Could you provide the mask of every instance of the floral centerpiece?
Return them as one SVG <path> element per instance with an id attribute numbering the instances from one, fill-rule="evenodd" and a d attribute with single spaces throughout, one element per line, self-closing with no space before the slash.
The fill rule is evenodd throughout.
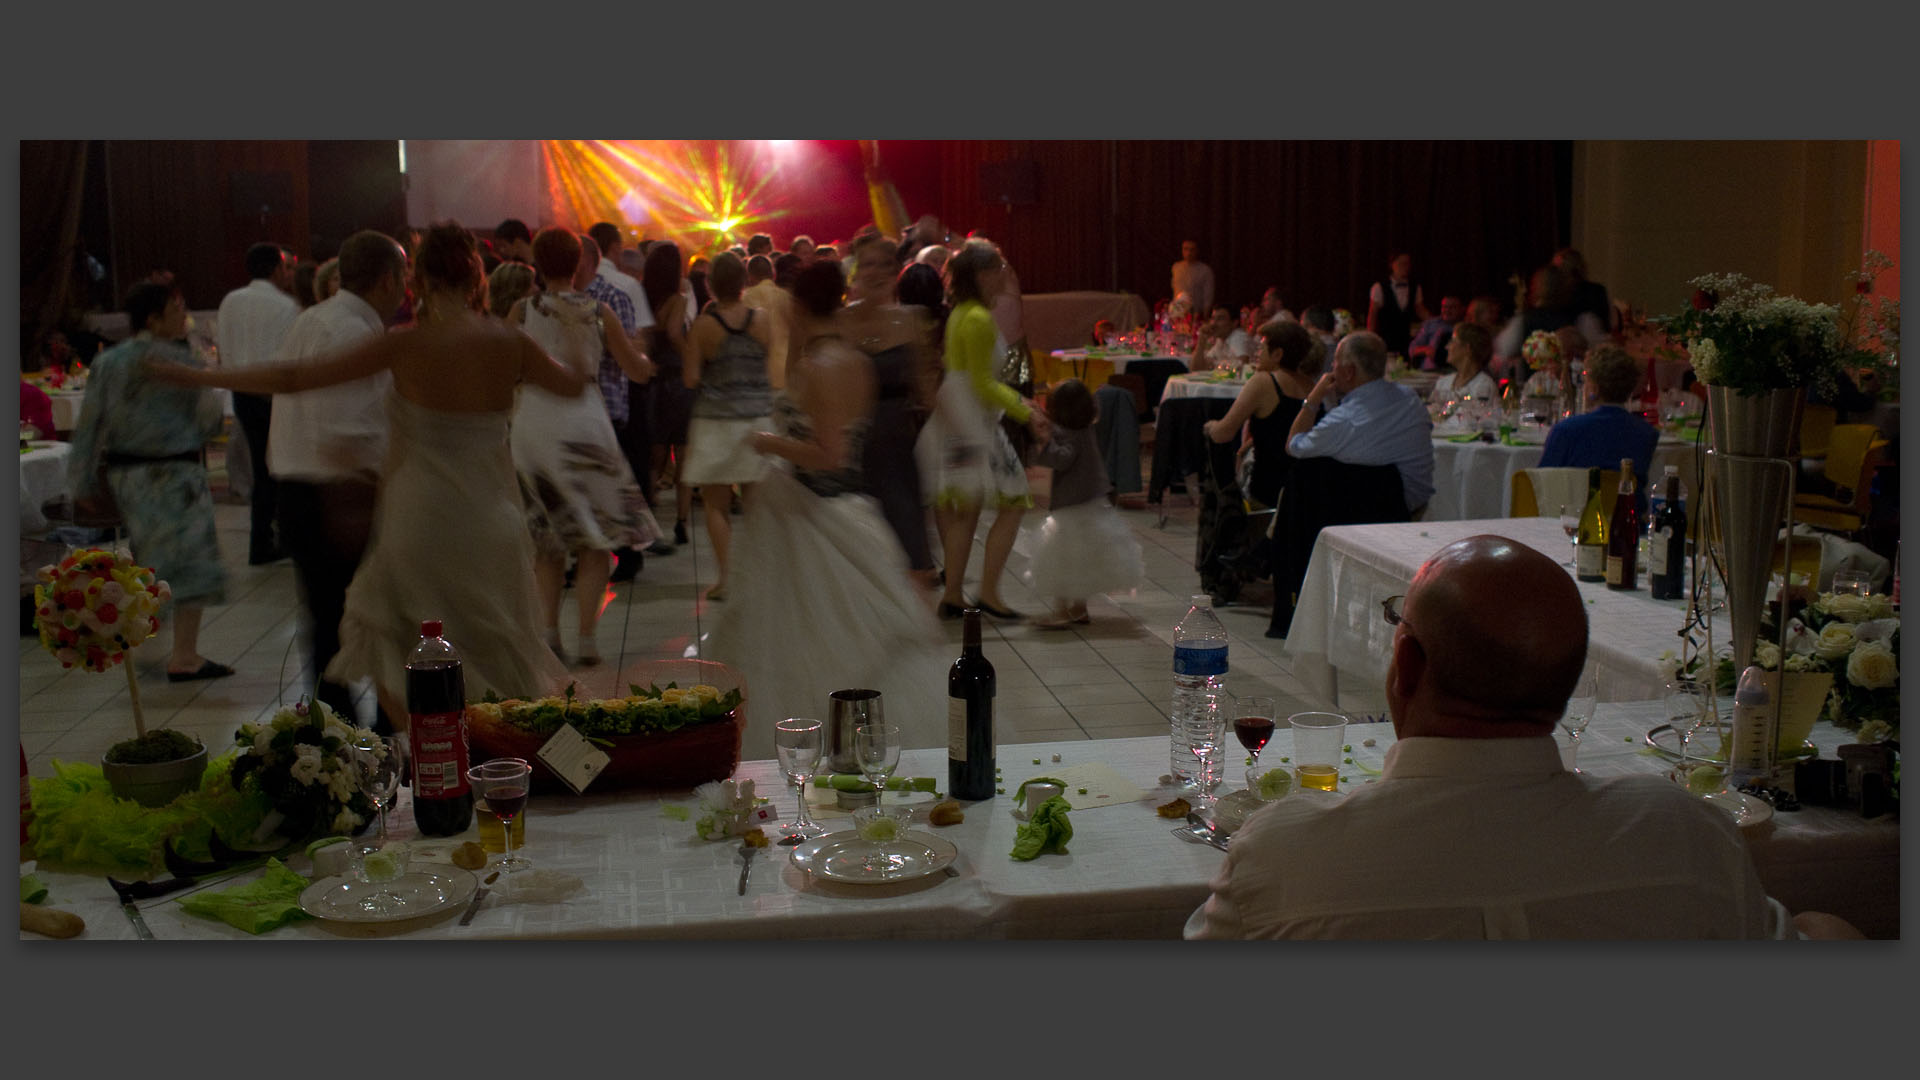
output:
<path id="1" fill-rule="evenodd" d="M 1840 328 L 1838 307 L 1830 304 L 1812 304 L 1797 298 L 1777 295 L 1769 285 L 1753 282 L 1738 273 L 1701 275 L 1688 282 L 1695 289 L 1687 310 L 1656 320 L 1669 336 L 1682 344 L 1698 377 L 1709 385 L 1726 387 L 1744 396 L 1808 386 L 1830 394 L 1844 357 L 1852 354 Z"/>
<path id="2" fill-rule="evenodd" d="M 1849 275 L 1854 291 L 1847 305 L 1840 329 L 1842 339 L 1848 346 L 1841 363 L 1854 371 L 1863 389 L 1873 389 L 1882 401 L 1898 400 L 1898 349 L 1900 318 L 1900 300 L 1875 293 L 1878 274 L 1893 268 L 1893 261 L 1878 251 L 1870 250 L 1864 254 L 1862 269 Z"/>
<path id="3" fill-rule="evenodd" d="M 267 724 L 243 723 L 234 736 L 239 755 L 231 768 L 232 783 L 239 789 L 264 795 L 280 818 L 277 831 L 292 840 L 314 835 L 357 833 L 370 822 L 378 809 L 361 789 L 360 772 L 353 759 L 355 730 L 323 702 L 304 700 L 276 711 Z"/>
<path id="4" fill-rule="evenodd" d="M 1778 641 L 1779 601 L 1769 606 L 1754 653 L 1754 663 L 1765 671 L 1832 675 L 1832 683 L 1819 717 L 1843 729 L 1855 731 L 1860 742 L 1897 741 L 1899 734 L 1899 618 L 1888 596 L 1821 593 L 1810 597 L 1799 589 L 1790 591 L 1784 652 Z M 1715 665 L 1716 690 L 1730 698 L 1738 678 L 1731 656 L 1721 655 Z M 1689 676 L 1698 669 L 1698 659 L 1675 673 Z"/>
<path id="5" fill-rule="evenodd" d="M 1558 337 L 1550 331 L 1537 330 L 1528 335 L 1522 346 L 1522 355 L 1527 362 L 1536 369 L 1561 358 L 1562 352 Z"/>

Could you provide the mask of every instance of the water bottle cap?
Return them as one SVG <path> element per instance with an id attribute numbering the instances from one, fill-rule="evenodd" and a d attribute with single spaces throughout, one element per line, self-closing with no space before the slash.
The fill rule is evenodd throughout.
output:
<path id="1" fill-rule="evenodd" d="M 427 638 L 435 638 L 443 636 L 443 625 L 441 620 L 424 620 L 421 624 L 421 636 Z"/>
<path id="2" fill-rule="evenodd" d="M 1738 682 L 1734 700 L 1736 705 L 1765 705 L 1770 703 L 1770 692 L 1765 680 L 1763 670 L 1756 665 L 1751 665 L 1744 670 Z"/>

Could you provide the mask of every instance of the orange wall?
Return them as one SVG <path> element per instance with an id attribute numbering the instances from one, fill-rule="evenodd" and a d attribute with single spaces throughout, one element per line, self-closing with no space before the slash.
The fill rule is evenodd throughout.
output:
<path id="1" fill-rule="evenodd" d="M 1900 294 L 1900 143 L 1895 140 L 1876 140 L 1868 143 L 1868 169 L 1863 250 L 1876 250 L 1892 259 L 1894 266 L 1876 281 L 1876 294 L 1897 298 Z"/>

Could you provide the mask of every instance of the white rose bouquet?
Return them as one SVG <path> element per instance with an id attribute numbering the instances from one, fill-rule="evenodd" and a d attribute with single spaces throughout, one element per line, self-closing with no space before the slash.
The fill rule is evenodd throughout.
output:
<path id="1" fill-rule="evenodd" d="M 279 833 L 293 839 L 324 835 L 353 834 L 366 827 L 377 811 L 371 799 L 362 792 L 360 771 L 353 760 L 352 747 L 356 730 L 322 702 L 305 700 L 278 710 L 267 724 L 243 723 L 235 733 L 235 746 L 240 752 L 231 770 L 232 784 L 261 792 L 283 818 Z"/>
<path id="2" fill-rule="evenodd" d="M 1833 673 L 1834 679 L 1822 717 L 1840 727 L 1858 732 L 1861 741 L 1898 740 L 1899 728 L 1898 616 L 1888 596 L 1823 593 L 1807 600 L 1795 593 L 1795 606 L 1789 604 L 1784 651 L 1776 644 L 1778 604 L 1769 607 L 1755 651 L 1755 663 L 1766 670 Z M 1730 694 L 1736 676 L 1729 658 L 1722 657 L 1716 669 L 1721 688 Z"/>

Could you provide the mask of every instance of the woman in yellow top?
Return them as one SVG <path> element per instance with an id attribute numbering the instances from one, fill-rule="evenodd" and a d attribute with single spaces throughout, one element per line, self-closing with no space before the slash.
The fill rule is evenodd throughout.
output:
<path id="1" fill-rule="evenodd" d="M 949 288 L 954 306 L 947 323 L 945 341 L 945 374 L 936 403 L 936 419 L 923 434 L 921 450 L 929 462 L 936 513 L 945 559 L 945 588 L 939 610 L 943 618 L 958 618 L 969 605 L 1003 621 L 1021 619 L 1000 596 L 1000 581 L 1024 511 L 1034 504 L 1027 487 L 1024 465 L 999 423 L 1002 413 L 1030 426 L 1037 441 L 1045 441 L 1048 427 L 1044 413 L 996 378 L 997 365 L 1006 351 L 990 308 L 1005 282 L 1007 268 L 996 247 L 984 240 L 970 242 L 948 261 Z M 968 601 L 963 594 L 965 571 L 980 513 L 989 501 L 997 511 L 985 542 L 985 557 L 976 600 Z"/>

